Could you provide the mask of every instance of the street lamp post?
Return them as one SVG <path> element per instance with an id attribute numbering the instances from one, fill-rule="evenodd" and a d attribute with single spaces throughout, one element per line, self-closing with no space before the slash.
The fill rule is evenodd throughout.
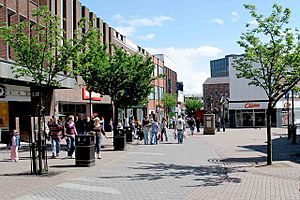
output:
<path id="1" fill-rule="evenodd" d="M 224 101 L 222 106 L 223 108 L 222 118 L 223 132 L 225 132 L 225 103 Z"/>
<path id="2" fill-rule="evenodd" d="M 296 144 L 296 131 L 295 120 L 294 105 L 294 90 L 292 90 L 292 122 L 291 129 L 292 133 L 291 131 L 292 137 L 292 144 Z"/>

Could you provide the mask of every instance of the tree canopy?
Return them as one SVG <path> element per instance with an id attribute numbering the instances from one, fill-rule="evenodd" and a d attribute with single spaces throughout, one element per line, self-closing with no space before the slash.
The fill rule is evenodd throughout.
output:
<path id="1" fill-rule="evenodd" d="M 177 97 L 172 95 L 173 94 L 166 93 L 161 100 L 161 103 L 162 101 L 164 107 L 166 108 L 168 113 L 177 105 Z"/>
<path id="2" fill-rule="evenodd" d="M 300 36 L 298 30 L 287 27 L 288 23 L 290 22 L 291 10 L 287 8 L 284 9 L 280 6 L 274 3 L 273 10 L 270 16 L 266 17 L 258 13 L 255 5 L 245 5 L 245 8 L 249 10 L 251 15 L 257 22 L 257 27 L 251 27 L 248 23 L 246 27 L 251 28 L 241 35 L 241 40 L 237 42 L 241 47 L 245 49 L 245 53 L 243 57 L 237 61 L 236 69 L 238 70 L 238 77 L 242 77 L 250 80 L 250 84 L 263 88 L 272 104 L 271 107 L 275 106 L 278 100 L 282 98 L 284 94 L 296 85 L 300 80 Z M 260 64 L 256 67 L 253 67 L 255 63 Z"/>
<path id="3" fill-rule="evenodd" d="M 188 115 L 189 115 L 197 111 L 198 110 L 202 109 L 204 105 L 202 100 L 196 98 L 192 98 L 190 99 L 186 99 L 185 101 L 186 111 Z"/>
<path id="4" fill-rule="evenodd" d="M 250 85 L 254 85 L 263 88 L 268 98 L 267 117 L 267 164 L 272 164 L 272 150 L 271 127 L 271 118 L 272 110 L 280 99 L 300 81 L 300 36 L 298 30 L 288 27 L 291 15 L 291 10 L 278 5 L 274 3 L 272 12 L 269 17 L 264 17 L 262 14 L 258 13 L 255 5 L 245 5 L 246 8 L 257 23 L 254 27 L 249 24 L 245 26 L 249 29 L 241 35 L 241 39 L 238 43 L 245 51 L 244 56 L 237 60 L 235 66 L 238 72 L 236 77 L 248 79 Z"/>

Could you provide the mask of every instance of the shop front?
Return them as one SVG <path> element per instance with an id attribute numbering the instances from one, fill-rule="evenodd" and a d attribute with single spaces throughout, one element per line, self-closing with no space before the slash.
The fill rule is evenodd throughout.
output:
<path id="1" fill-rule="evenodd" d="M 31 105 L 30 100 L 31 100 L 30 93 L 30 89 L 29 87 L 14 85 L 6 84 L 2 84 L 0 87 L 0 143 L 8 143 L 10 138 L 10 133 L 13 129 L 17 129 L 21 136 L 21 140 L 27 140 L 31 129 L 30 118 L 31 109 Z"/>
<path id="2" fill-rule="evenodd" d="M 229 118 L 230 126 L 233 127 L 265 127 L 266 125 L 266 112 L 267 102 L 242 102 L 237 103 L 231 102 L 229 104 Z"/>

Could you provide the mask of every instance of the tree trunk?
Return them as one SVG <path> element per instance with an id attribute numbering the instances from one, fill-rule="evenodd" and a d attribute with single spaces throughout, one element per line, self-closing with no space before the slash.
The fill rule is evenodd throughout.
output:
<path id="1" fill-rule="evenodd" d="M 272 146 L 271 129 L 271 114 L 272 110 L 271 103 L 269 100 L 267 111 L 267 165 L 271 165 L 272 163 Z"/>

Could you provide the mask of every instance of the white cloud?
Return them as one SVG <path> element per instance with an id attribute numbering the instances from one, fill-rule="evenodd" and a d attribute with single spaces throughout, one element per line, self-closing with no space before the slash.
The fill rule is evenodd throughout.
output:
<path id="1" fill-rule="evenodd" d="M 172 18 L 168 16 L 157 16 L 159 17 L 147 18 L 133 18 L 127 21 L 127 22 L 129 25 L 137 27 L 138 26 L 162 26 L 164 22 L 172 20 Z"/>
<path id="2" fill-rule="evenodd" d="M 161 26 L 168 21 L 172 20 L 172 17 L 166 16 L 158 16 L 150 18 L 143 18 L 145 17 L 140 18 L 131 16 L 132 17 L 127 18 L 119 14 L 117 14 L 113 16 L 112 19 L 116 21 L 119 26 L 118 26 L 117 30 L 128 36 L 131 36 L 137 32 L 137 28 L 143 26 Z M 153 39 L 155 35 L 155 34 L 152 33 L 145 36 L 141 36 L 139 37 L 145 40 Z"/>
<path id="3" fill-rule="evenodd" d="M 123 16 L 119 14 L 117 14 L 112 17 L 112 18 L 117 21 L 120 22 L 124 20 Z"/>
<path id="4" fill-rule="evenodd" d="M 256 20 L 253 20 L 248 22 L 246 23 L 252 26 L 258 26 L 258 22 Z"/>
<path id="5" fill-rule="evenodd" d="M 183 81 L 184 87 L 184 93 L 203 93 L 202 85 L 207 78 L 210 77 L 210 60 L 218 58 L 223 55 L 223 51 L 219 48 L 211 46 L 201 46 L 196 48 L 176 48 L 172 47 L 156 49 L 150 48 L 146 48 L 149 52 L 154 53 L 162 53 L 169 57 L 175 64 L 177 66 L 166 66 L 177 71 L 178 81 Z"/>
<path id="6" fill-rule="evenodd" d="M 214 24 L 223 25 L 224 25 L 224 21 L 223 20 L 219 18 L 214 18 L 216 19 L 212 19 L 212 21 Z"/>
<path id="7" fill-rule="evenodd" d="M 142 36 L 139 37 L 143 40 L 150 40 L 154 39 L 155 35 L 154 33 L 152 33 Z"/>
<path id="8" fill-rule="evenodd" d="M 231 20 L 232 22 L 236 22 L 239 21 L 240 17 L 238 13 L 234 11 L 235 12 L 231 12 L 230 17 L 231 15 Z"/>
<path id="9" fill-rule="evenodd" d="M 117 30 L 122 34 L 127 36 L 131 36 L 136 32 L 136 28 L 134 27 L 128 26 L 124 27 L 126 26 L 118 26 L 120 27 L 116 27 L 116 31 Z"/>
<path id="10" fill-rule="evenodd" d="M 138 27 L 139 26 L 161 26 L 166 22 L 172 20 L 172 17 L 168 16 L 158 16 L 150 18 L 146 18 L 144 17 L 140 18 L 132 16 L 131 16 L 128 18 L 126 18 L 119 14 L 117 14 L 112 17 L 112 18 L 118 22 L 120 24 L 124 24 L 128 26 Z"/>

